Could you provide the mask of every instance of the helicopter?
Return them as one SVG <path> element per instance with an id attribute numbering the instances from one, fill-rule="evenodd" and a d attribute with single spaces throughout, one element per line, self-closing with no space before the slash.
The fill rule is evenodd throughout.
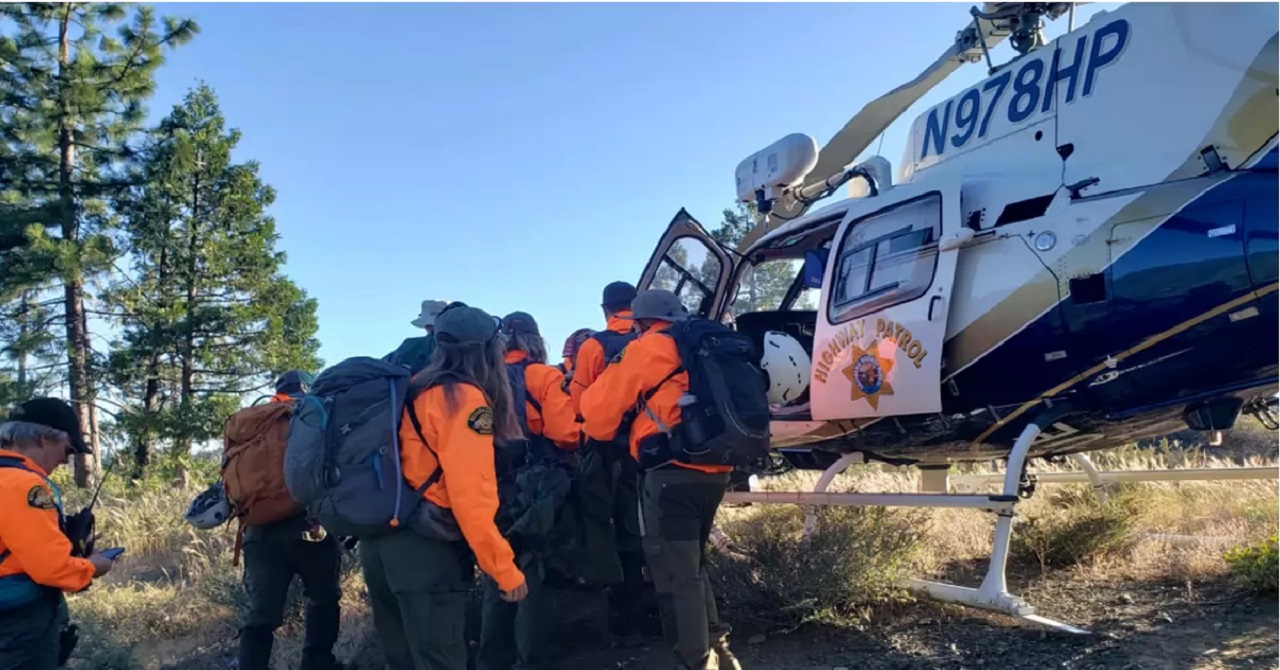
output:
<path id="1" fill-rule="evenodd" d="M 722 321 L 753 337 L 761 351 L 783 340 L 808 371 L 793 397 L 772 406 L 771 447 L 790 467 L 825 470 L 820 490 L 846 465 L 859 460 L 920 467 L 922 475 L 945 473 L 952 462 L 1006 460 L 1007 471 L 1000 495 L 866 496 L 850 504 L 978 507 L 999 515 L 991 567 L 980 589 L 923 584 L 935 596 L 1038 620 L 1076 633 L 1082 630 L 1033 616 L 1031 608 L 1005 590 L 1003 572 L 1015 502 L 1028 494 L 1027 461 L 1074 456 L 1188 428 L 1218 437 L 1246 413 L 1275 430 L 1278 381 L 1277 210 L 1277 6 L 1251 3 L 1129 3 L 1074 26 L 1074 3 L 985 3 L 940 57 L 913 80 L 868 103 L 823 148 L 809 135 L 792 133 L 741 161 L 735 173 L 737 198 L 764 216 L 735 249 L 720 245 L 686 209 L 675 214 L 636 286 L 672 290 L 692 313 Z M 988 77 L 926 110 L 913 121 L 896 175 L 883 155 L 849 165 L 906 110 L 957 68 L 985 62 Z M 791 278 L 784 296 L 770 305 L 749 298 L 751 277 L 766 270 Z M 1069 31 L 1050 42 L 1043 37 L 1044 20 L 1070 19 Z M 993 65 L 989 51 L 1007 38 L 1016 53 L 1011 61 Z M 813 205 L 847 185 L 849 197 L 815 209 Z"/>

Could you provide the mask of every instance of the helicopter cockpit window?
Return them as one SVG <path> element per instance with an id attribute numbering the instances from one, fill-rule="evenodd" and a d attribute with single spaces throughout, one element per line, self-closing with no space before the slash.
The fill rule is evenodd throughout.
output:
<path id="1" fill-rule="evenodd" d="M 740 275 L 731 307 L 734 314 L 742 314 L 765 311 L 796 310 L 816 310 L 820 289 L 797 284 L 805 267 L 805 258 L 775 258 L 747 266 Z"/>
<path id="2" fill-rule="evenodd" d="M 833 323 L 844 321 L 899 303 L 915 299 L 924 294 L 932 283 L 938 252 L 937 241 L 941 234 L 941 196 L 934 193 L 872 215 L 853 224 L 840 246 L 829 316 Z"/>
<path id="3" fill-rule="evenodd" d="M 678 296 L 687 311 L 691 314 L 709 315 L 713 307 L 713 299 L 721 271 L 721 262 L 701 240 L 690 236 L 678 237 L 665 253 L 652 281 L 651 288 L 669 290 Z"/>

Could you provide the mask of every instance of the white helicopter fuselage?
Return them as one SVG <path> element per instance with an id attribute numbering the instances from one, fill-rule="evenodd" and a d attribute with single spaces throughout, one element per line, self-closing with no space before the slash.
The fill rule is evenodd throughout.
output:
<path id="1" fill-rule="evenodd" d="M 800 340 L 813 358 L 809 393 L 775 412 L 774 446 L 862 452 L 893 461 L 922 463 L 987 458 L 1008 450 L 1019 420 L 1047 400 L 1078 402 L 1082 412 L 1039 439 L 1032 456 L 1092 449 L 1193 425 L 1182 413 L 1240 414 L 1276 391 L 1276 262 L 1277 6 L 1269 3 L 1130 3 L 1113 12 L 1102 12 L 1060 38 L 1002 65 L 986 79 L 921 114 L 912 126 L 896 184 L 889 184 L 882 161 L 855 196 L 786 222 L 754 241 L 739 264 L 709 247 L 724 269 L 701 303 L 709 317 L 731 316 L 742 332 L 784 331 Z M 815 304 L 800 309 L 797 290 L 775 310 L 740 313 L 735 307 L 751 266 L 788 259 L 796 263 L 798 288 L 817 293 Z M 1205 343 L 1232 343 L 1235 364 L 1216 364 Z M 701 228 L 688 216 L 667 232 L 666 244 Z"/>

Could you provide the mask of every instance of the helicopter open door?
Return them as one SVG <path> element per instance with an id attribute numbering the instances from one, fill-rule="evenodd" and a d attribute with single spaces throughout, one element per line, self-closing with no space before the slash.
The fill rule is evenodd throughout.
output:
<path id="1" fill-rule="evenodd" d="M 637 290 L 662 289 L 671 291 L 677 295 L 689 313 L 698 314 L 713 320 L 719 318 L 721 298 L 731 277 L 734 261 L 697 220 L 682 207 L 672 220 L 650 259 L 637 286 Z"/>
<path id="2" fill-rule="evenodd" d="M 865 418 L 937 412 L 941 409 L 942 356 L 959 248 L 973 236 L 973 231 L 961 225 L 960 183 L 933 179 L 926 184 L 902 184 L 851 209 L 835 236 L 825 270 L 812 358 L 811 413 L 814 420 Z"/>

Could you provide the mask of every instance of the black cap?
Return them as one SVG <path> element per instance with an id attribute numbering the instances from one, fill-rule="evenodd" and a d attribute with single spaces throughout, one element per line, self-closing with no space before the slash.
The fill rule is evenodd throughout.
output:
<path id="1" fill-rule="evenodd" d="M 71 449 L 74 453 L 85 454 L 91 453 L 85 443 L 77 414 L 69 404 L 62 400 L 54 398 L 43 397 L 30 400 L 11 409 L 7 420 L 37 424 L 65 432 L 69 436 Z"/>
<path id="2" fill-rule="evenodd" d="M 606 308 L 619 310 L 628 308 L 636 296 L 636 287 L 626 282 L 619 281 L 608 284 L 604 289 L 602 296 L 602 307 Z"/>
<path id="3" fill-rule="evenodd" d="M 314 376 L 304 371 L 295 370 L 291 370 L 284 373 L 277 378 L 275 382 L 275 389 L 277 393 L 298 390 L 307 390 L 314 382 Z"/>
<path id="4" fill-rule="evenodd" d="M 503 332 L 510 335 L 517 334 L 540 335 L 537 324 L 533 317 L 527 313 L 518 311 L 510 314 L 502 318 L 503 328 Z"/>
<path id="5" fill-rule="evenodd" d="M 446 348 L 457 347 L 477 346 L 485 344 L 495 336 L 499 321 L 482 310 L 473 307 L 465 306 L 442 311 L 438 316 L 436 322 L 436 340 L 438 345 Z"/>

